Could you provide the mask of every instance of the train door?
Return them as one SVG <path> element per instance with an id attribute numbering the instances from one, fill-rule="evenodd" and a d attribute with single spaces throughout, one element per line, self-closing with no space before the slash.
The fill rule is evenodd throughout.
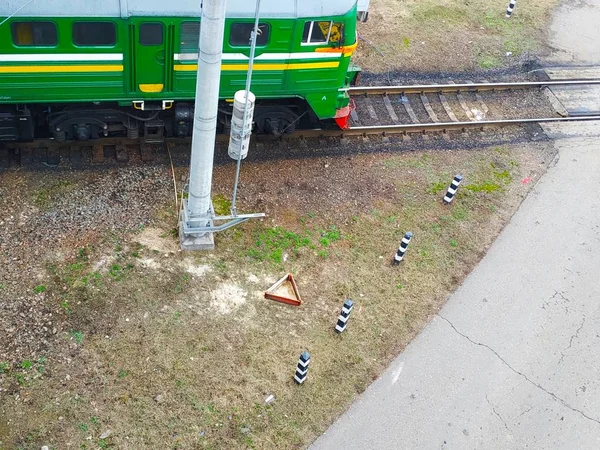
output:
<path id="1" fill-rule="evenodd" d="M 165 77 L 166 73 L 165 66 L 166 55 L 165 44 L 165 27 L 163 23 L 157 22 L 141 22 L 137 28 L 136 37 L 136 50 L 135 54 L 136 74 L 136 90 L 141 93 L 148 94 L 164 92 L 165 84 Z"/>

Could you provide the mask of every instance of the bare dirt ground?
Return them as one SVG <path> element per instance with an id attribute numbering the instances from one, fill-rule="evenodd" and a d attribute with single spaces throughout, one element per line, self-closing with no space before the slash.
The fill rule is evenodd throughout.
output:
<path id="1" fill-rule="evenodd" d="M 4 172 L 0 186 L 2 259 L 1 298 L 0 448 L 8 448 L 186 448 L 303 448 L 373 380 L 386 364 L 411 339 L 473 266 L 553 158 L 547 142 L 458 151 L 422 151 L 410 153 L 349 153 L 344 157 L 322 157 L 250 162 L 243 167 L 241 210 L 267 212 L 266 221 L 250 223 L 217 236 L 217 250 L 212 254 L 179 252 L 174 230 L 176 226 L 170 167 L 141 165 L 112 170 L 64 171 L 15 170 Z M 263 291 L 287 271 L 295 274 L 305 303 L 297 309 L 263 299 Z M 231 163 L 215 169 L 215 205 L 225 210 L 234 168 Z M 298 356 L 305 348 L 313 355 L 308 381 L 301 388 L 291 381 Z M 440 199 L 454 173 L 465 174 L 465 182 L 454 204 L 443 207 Z M 353 298 L 356 305 L 344 336 L 332 331 L 344 299 Z M 397 269 L 389 263 L 405 230 L 416 233 L 405 260 Z M 263 404 L 270 393 L 276 397 L 274 404 Z M 186 172 L 180 167 L 177 180 Z"/>

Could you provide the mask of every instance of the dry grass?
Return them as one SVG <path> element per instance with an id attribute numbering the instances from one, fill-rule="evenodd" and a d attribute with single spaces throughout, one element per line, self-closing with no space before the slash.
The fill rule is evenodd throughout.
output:
<path id="1" fill-rule="evenodd" d="M 512 64 L 524 57 L 544 51 L 544 40 L 548 26 L 551 9 L 557 4 L 557 0 L 534 0 L 518 3 L 510 20 L 504 19 L 508 1 L 502 0 L 475 0 L 467 2 L 460 0 L 371 0 L 369 22 L 359 25 L 359 34 L 362 40 L 354 60 L 370 72 L 382 72 L 388 70 L 415 71 L 463 71 L 494 68 Z"/>
<path id="2" fill-rule="evenodd" d="M 520 182 L 525 177 L 539 178 L 551 156 L 539 148 L 524 146 L 471 151 L 357 155 L 351 158 L 303 160 L 282 165 L 275 162 L 246 164 L 243 176 L 246 181 L 257 172 L 270 182 L 243 187 L 243 210 L 268 210 L 271 218 L 217 235 L 217 252 L 208 255 L 176 252 L 171 207 L 165 204 L 152 227 L 134 235 L 111 233 L 82 250 L 72 249 L 48 268 L 47 298 L 69 304 L 62 320 L 72 329 L 62 335 L 57 355 L 50 356 L 40 377 L 34 368 L 9 368 L 0 378 L 2 387 L 21 376 L 17 397 L 4 395 L 3 419 L 0 423 L 0 448 L 110 448 L 129 449 L 152 448 L 303 448 L 350 404 L 422 327 L 488 247 L 530 186 Z M 288 270 L 294 273 L 305 302 L 299 309 L 264 300 L 263 290 Z M 337 336 L 332 329 L 344 299 L 351 296 L 356 304 L 346 333 Z M 291 381 L 299 353 L 307 348 L 312 355 L 308 381 L 301 387 Z M 453 175 L 460 171 L 467 178 L 454 204 L 444 207 L 439 200 Z M 403 232 L 410 230 L 416 235 L 400 268 L 389 265 Z M 215 182 L 224 189 L 234 167 L 218 167 Z M 299 167 L 304 171 L 301 182 L 291 182 Z M 272 406 L 263 405 L 268 394 L 277 396 Z M 107 428 L 113 432 L 104 440 L 99 437 Z M 219 196 L 223 208 L 227 197 Z"/>

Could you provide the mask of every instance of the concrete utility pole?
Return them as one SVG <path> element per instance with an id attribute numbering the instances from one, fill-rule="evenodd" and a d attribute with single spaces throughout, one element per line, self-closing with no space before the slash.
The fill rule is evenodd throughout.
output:
<path id="1" fill-rule="evenodd" d="M 214 237 L 212 232 L 208 232 L 204 228 L 212 226 L 211 192 L 218 109 L 219 92 L 226 7 L 226 0 L 204 0 L 202 6 L 195 105 L 194 126 L 192 140 L 188 199 L 183 201 L 180 231 L 181 248 L 187 250 L 214 249 Z"/>

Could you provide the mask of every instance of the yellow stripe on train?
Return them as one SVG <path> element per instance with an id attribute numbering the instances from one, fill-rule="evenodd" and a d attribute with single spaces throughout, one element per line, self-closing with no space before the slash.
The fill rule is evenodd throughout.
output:
<path id="1" fill-rule="evenodd" d="M 123 65 L 54 65 L 52 66 L 0 66 L 0 73 L 65 73 L 104 72 L 123 72 Z"/>
<path id="2" fill-rule="evenodd" d="M 309 63 L 287 63 L 265 64 L 257 64 L 253 66 L 253 71 L 282 70 L 314 69 L 327 68 L 335 68 L 339 67 L 339 61 L 331 61 L 333 62 Z M 221 69 L 223 71 L 248 71 L 248 64 L 242 64 L 222 64 Z M 174 71 L 197 71 L 197 64 L 174 64 Z"/>

